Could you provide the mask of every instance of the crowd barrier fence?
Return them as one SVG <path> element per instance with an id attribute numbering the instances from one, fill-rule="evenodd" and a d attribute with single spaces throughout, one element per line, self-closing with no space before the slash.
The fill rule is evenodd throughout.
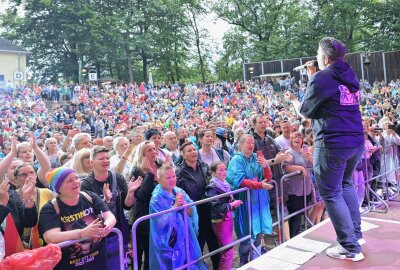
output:
<path id="1" fill-rule="evenodd" d="M 365 198 L 367 202 L 368 210 L 362 214 L 370 211 L 386 213 L 389 210 L 388 201 L 395 201 L 399 202 L 399 200 L 394 199 L 400 192 L 399 182 L 400 168 L 396 149 L 397 145 L 384 145 L 382 151 L 383 153 L 380 160 L 384 165 L 380 167 L 385 170 L 378 175 L 370 177 L 369 172 L 368 163 L 365 161 L 363 170 L 364 180 L 360 185 L 365 185 Z M 247 200 L 248 220 L 249 228 L 251 228 L 252 219 L 251 218 L 251 198 L 250 194 L 251 190 L 247 188 L 242 188 L 237 190 L 210 198 L 205 199 L 185 205 L 160 212 L 144 216 L 135 221 L 132 227 L 133 269 L 138 270 L 136 228 L 142 222 L 166 214 L 177 211 L 183 212 L 185 231 L 185 235 L 188 235 L 188 217 L 187 212 L 183 210 L 189 207 L 211 202 L 211 201 L 246 191 Z M 279 183 L 281 193 L 278 195 L 278 183 L 274 180 L 269 182 L 274 186 L 277 220 L 272 225 L 273 227 L 277 226 L 278 234 L 278 240 L 280 244 L 286 241 L 283 231 L 285 221 L 296 215 L 304 213 L 305 220 L 304 225 L 307 230 L 307 224 L 314 225 L 308 218 L 307 211 L 319 203 L 307 204 L 306 198 L 307 194 L 303 193 L 305 207 L 295 212 L 285 216 L 284 209 L 285 209 L 284 192 L 284 183 L 291 180 L 295 176 L 301 174 L 301 170 L 284 175 Z M 206 254 L 195 260 L 191 261 L 189 254 L 189 238 L 185 236 L 186 264 L 178 268 L 178 270 L 187 268 L 196 263 L 223 251 L 231 248 L 245 241 L 250 241 L 252 249 L 258 253 L 257 249 L 251 241 L 253 237 L 250 229 L 249 234 L 241 238 L 234 241 L 230 244 Z M 119 243 L 119 253 L 120 269 L 126 269 L 127 265 L 127 260 L 124 255 L 122 234 L 120 230 L 114 228 L 110 231 L 117 234 Z M 371 181 L 379 181 L 383 189 L 387 196 L 381 196 L 372 188 Z M 71 245 L 86 239 L 66 241 L 58 244 L 62 248 Z M 395 168 L 388 170 L 388 165 L 387 154 L 393 154 L 393 160 L 388 161 L 395 163 Z M 306 186 L 305 176 L 303 176 L 303 191 L 306 191 Z M 395 179 L 389 179 L 389 175 L 395 172 Z M 393 187 L 397 191 L 393 194 L 389 193 Z M 366 158 L 368 151 L 364 152 L 364 158 Z M 312 173 L 312 169 L 307 169 L 308 173 Z M 377 209 L 383 205 L 384 209 Z M 371 195 L 375 199 L 371 201 Z"/>
<path id="2" fill-rule="evenodd" d="M 400 192 L 399 183 L 399 173 L 400 168 L 397 155 L 394 155 L 394 162 L 397 166 L 392 170 L 387 170 L 387 159 L 385 151 L 387 147 L 398 147 L 391 145 L 383 146 L 381 161 L 383 164 L 384 172 L 370 178 L 368 173 L 367 162 L 363 170 L 364 176 L 364 182 L 360 184 L 365 185 L 365 189 L 366 199 L 368 203 L 368 209 L 365 213 L 369 211 L 377 211 L 386 213 L 389 208 L 387 201 L 398 201 L 393 199 Z M 284 175 L 279 183 L 281 193 L 278 195 L 278 183 L 274 180 L 270 181 L 274 186 L 276 204 L 276 209 L 277 220 L 273 223 L 273 227 L 278 226 L 278 240 L 280 244 L 286 241 L 283 231 L 285 221 L 296 215 L 304 213 L 305 220 L 304 225 L 306 230 L 309 225 L 315 225 L 308 219 L 308 210 L 316 206 L 319 202 L 307 204 L 307 194 L 303 193 L 305 207 L 295 212 L 285 216 L 284 209 L 285 209 L 284 192 L 284 183 L 291 180 L 291 178 L 300 174 L 300 170 Z M 189 207 L 210 202 L 210 201 L 242 192 L 247 192 L 247 204 L 249 216 L 249 228 L 251 228 L 251 210 L 250 189 L 243 188 L 231 192 L 195 202 L 179 207 L 170 209 L 142 217 L 135 221 L 132 227 L 132 241 L 133 253 L 137 255 L 136 230 L 137 226 L 142 222 L 161 215 L 176 211 L 180 211 Z M 186 241 L 186 264 L 177 269 L 184 269 L 198 262 L 232 247 L 242 242 L 249 240 L 253 237 L 250 230 L 249 234 L 229 244 L 202 256 L 196 260 L 190 262 L 189 251 L 189 243 L 188 237 L 185 237 Z M 376 193 L 371 186 L 369 182 L 376 180 L 382 180 L 387 194 L 386 198 L 383 198 Z M 394 196 L 389 196 L 389 186 L 396 188 L 397 192 Z M 393 172 L 396 172 L 396 182 L 391 181 L 387 176 Z M 188 236 L 187 217 L 186 210 L 184 212 L 184 219 L 186 234 Z M 134 270 L 138 269 L 137 261 L 137 257 L 134 255 Z M 306 190 L 306 179 L 303 175 L 303 190 Z M 370 201 L 370 194 L 372 194 L 377 201 Z M 385 210 L 375 209 L 383 205 Z M 255 246 L 251 244 L 253 250 L 258 252 Z M 310 168 L 306 171 L 311 174 L 312 168 Z"/>
<path id="3" fill-rule="evenodd" d="M 303 200 L 305 207 L 297 211 L 292 213 L 285 216 L 284 211 L 285 207 L 284 194 L 284 183 L 288 181 L 293 180 L 293 177 L 302 174 L 302 172 L 300 171 L 296 171 L 285 175 L 281 178 L 280 185 L 281 196 L 282 200 L 280 200 L 281 206 L 280 205 L 281 213 L 281 218 L 280 222 L 283 229 L 285 221 L 290 219 L 290 218 L 302 213 L 304 213 L 305 220 L 304 225 L 306 230 L 308 225 L 308 223 L 313 226 L 314 224 L 309 220 L 307 211 L 317 205 L 317 203 L 313 204 L 307 204 L 307 194 L 305 194 L 306 186 L 306 176 L 303 175 L 302 179 L 303 185 L 303 196 L 304 200 Z M 311 173 L 312 172 L 312 168 L 308 168 L 306 172 Z M 284 234 L 282 234 L 282 242 L 286 241 Z"/>
<path id="4" fill-rule="evenodd" d="M 368 162 L 364 162 L 364 166 L 363 170 L 365 190 L 366 190 L 365 197 L 367 202 L 368 210 L 366 211 L 386 213 L 389 209 L 388 201 L 395 201 L 399 202 L 400 201 L 393 198 L 400 194 L 399 181 L 399 171 L 400 167 L 397 152 L 397 145 L 383 145 L 381 151 L 382 153 L 380 161 L 381 163 L 381 169 L 379 174 L 375 176 L 370 177 L 370 172 L 368 167 L 368 163 L 371 159 L 366 157 L 372 155 L 371 151 L 364 151 L 364 158 Z M 373 188 L 372 182 L 378 182 L 377 186 L 382 187 L 383 194 L 378 194 Z M 391 162 L 394 164 L 394 168 L 390 169 L 387 162 Z M 393 180 L 387 177 L 393 173 L 395 174 L 395 179 Z M 392 155 L 393 159 L 388 161 L 387 155 Z M 385 209 L 379 209 L 382 205 Z M 391 194 L 394 188 L 395 192 Z M 386 194 L 386 196 L 382 195 Z"/>
<path id="5" fill-rule="evenodd" d="M 136 220 L 132 226 L 132 247 L 134 256 L 133 257 L 133 266 L 135 270 L 139 269 L 138 268 L 138 262 L 136 254 L 137 254 L 137 242 L 136 231 L 137 227 L 141 222 L 166 214 L 173 212 L 184 210 L 183 212 L 185 232 L 186 237 L 185 238 L 186 264 L 176 269 L 178 270 L 187 268 L 196 263 L 221 252 L 225 250 L 229 249 L 242 242 L 246 241 L 250 241 L 251 248 L 258 253 L 257 249 L 252 242 L 252 234 L 251 230 L 252 226 L 251 211 L 251 198 L 250 194 L 251 190 L 247 188 L 242 188 L 237 190 L 236 190 L 209 198 L 205 199 L 178 207 L 173 208 L 163 211 L 144 216 Z M 247 200 L 247 209 L 249 214 L 248 216 L 249 234 L 241 238 L 234 241 L 230 244 L 219 248 L 209 253 L 204 255 L 197 259 L 192 261 L 190 260 L 189 251 L 188 222 L 188 218 L 187 213 L 185 209 L 189 207 L 211 202 L 217 199 L 236 194 L 240 193 L 242 192 L 246 192 Z M 278 231 L 281 231 L 280 224 L 278 196 L 277 184 L 275 180 L 268 182 L 274 185 L 276 200 L 277 221 L 272 226 L 278 226 Z"/>

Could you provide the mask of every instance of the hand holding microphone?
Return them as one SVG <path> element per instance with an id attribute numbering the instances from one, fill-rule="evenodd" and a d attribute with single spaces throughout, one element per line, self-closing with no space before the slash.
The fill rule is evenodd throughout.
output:
<path id="1" fill-rule="evenodd" d="M 311 67 L 318 68 L 318 61 L 316 60 L 311 60 L 313 61 L 309 61 L 302 65 L 298 66 L 293 69 L 293 71 L 301 71 L 305 69 L 307 69 Z"/>

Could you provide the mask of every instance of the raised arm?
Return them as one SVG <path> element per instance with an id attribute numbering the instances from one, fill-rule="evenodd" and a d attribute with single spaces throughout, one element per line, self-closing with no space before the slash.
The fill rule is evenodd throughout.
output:
<path id="1" fill-rule="evenodd" d="M 6 174 L 9 167 L 10 167 L 13 160 L 16 157 L 17 153 L 17 148 L 16 146 L 17 142 L 15 138 L 13 138 L 11 149 L 11 150 L 7 156 L 0 161 L 0 183 L 3 181 L 4 177 Z"/>
<path id="2" fill-rule="evenodd" d="M 50 171 L 51 169 L 51 164 L 49 159 L 45 153 L 39 148 L 36 142 L 36 140 L 32 132 L 31 139 L 31 146 L 40 165 L 40 167 L 37 172 L 38 178 L 41 183 L 46 187 L 48 186 L 48 183 L 45 177 L 46 173 Z"/>
<path id="3" fill-rule="evenodd" d="M 117 164 L 114 170 L 114 172 L 119 174 L 123 174 L 123 171 L 127 161 L 128 161 L 131 156 L 132 153 L 136 146 L 132 144 L 131 143 L 127 149 L 126 149 L 121 158 Z"/>

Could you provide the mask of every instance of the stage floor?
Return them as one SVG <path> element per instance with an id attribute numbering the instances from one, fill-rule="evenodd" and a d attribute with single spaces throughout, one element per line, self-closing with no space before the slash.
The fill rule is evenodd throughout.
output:
<path id="1" fill-rule="evenodd" d="M 311 270 L 328 269 L 361 269 L 380 270 L 378 269 L 391 270 L 400 269 L 400 222 L 398 221 L 362 217 L 362 227 L 364 238 L 368 242 L 361 247 L 366 259 L 359 262 L 353 262 L 342 260 L 333 259 L 325 255 L 325 249 L 320 252 L 316 251 L 319 245 L 324 243 L 335 245 L 335 233 L 332 225 L 329 219 L 322 222 L 272 250 L 253 261 L 238 269 L 243 270 L 278 270 L 307 269 Z M 312 248 L 316 252 L 306 252 L 303 248 L 299 249 L 300 245 L 308 239 L 317 241 L 320 243 Z M 312 243 L 304 249 L 309 249 Z M 320 246 L 319 249 L 324 248 Z"/>

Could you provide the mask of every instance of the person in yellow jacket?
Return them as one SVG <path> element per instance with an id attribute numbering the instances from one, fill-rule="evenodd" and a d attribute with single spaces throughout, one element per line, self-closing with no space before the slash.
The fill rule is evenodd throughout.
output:
<path id="1" fill-rule="evenodd" d="M 37 179 L 36 173 L 32 164 L 28 163 L 23 163 L 15 168 L 14 174 L 16 181 L 17 185 L 17 190 L 19 193 L 24 184 L 26 179 L 29 178 Z M 37 223 L 34 227 L 30 228 L 24 228 L 23 237 L 22 237 L 24 244 L 25 248 L 30 249 L 38 248 L 43 246 L 43 241 L 39 236 Z M 41 208 L 48 202 L 54 198 L 54 196 L 51 190 L 47 188 L 36 188 L 32 199 L 37 209 L 38 218 L 40 213 Z"/>

